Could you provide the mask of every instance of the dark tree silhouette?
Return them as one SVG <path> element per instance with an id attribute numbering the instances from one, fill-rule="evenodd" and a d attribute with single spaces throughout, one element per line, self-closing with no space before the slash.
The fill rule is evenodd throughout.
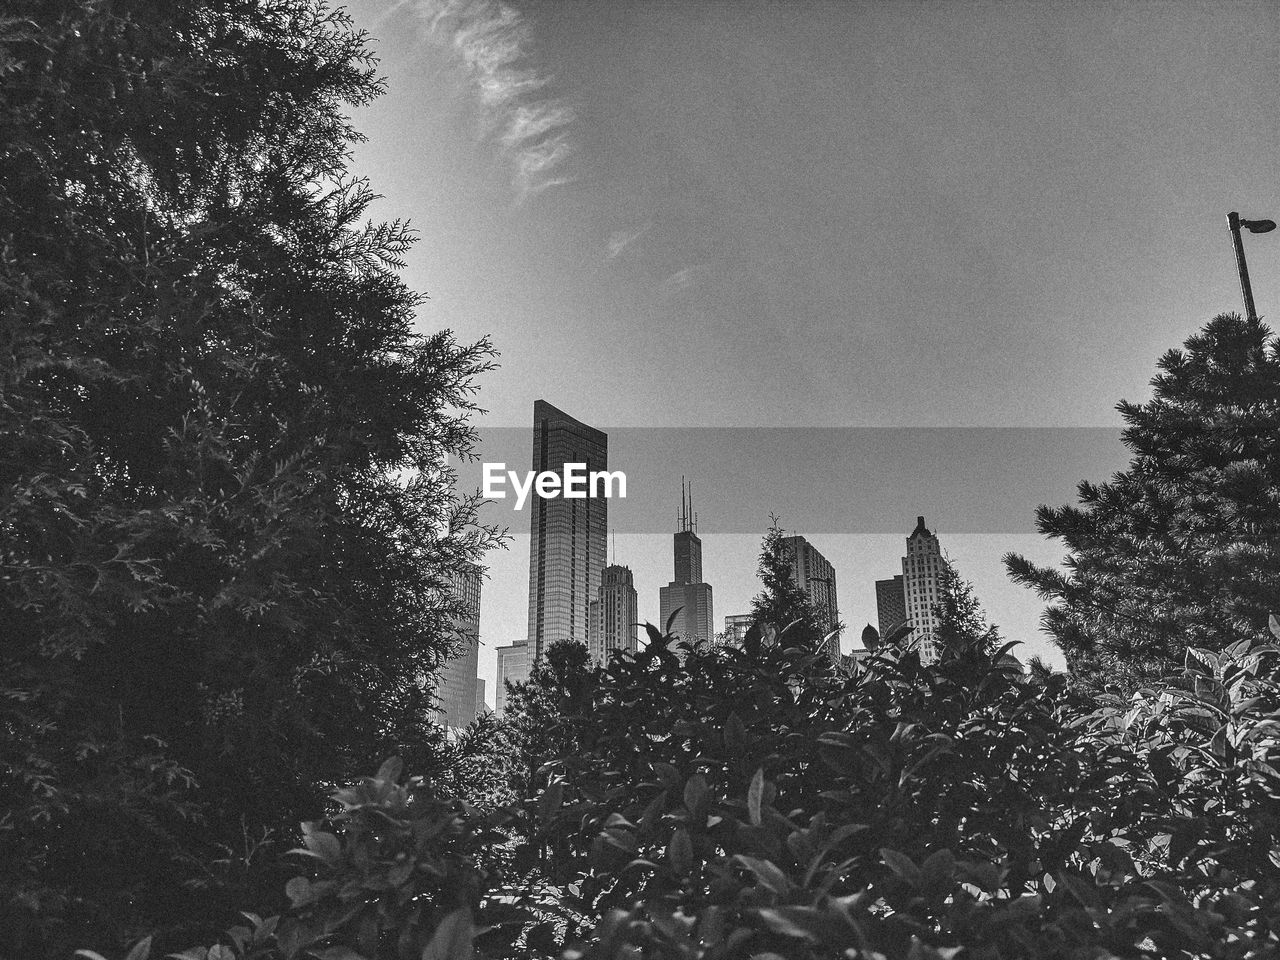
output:
<path id="1" fill-rule="evenodd" d="M 413 237 L 405 223 L 362 223 L 374 194 L 344 170 L 357 135 L 344 113 L 383 91 L 365 40 L 343 14 L 311 0 L 165 3 L 13 0 L 0 24 L 0 636 L 0 930 L 15 933 L 0 953 L 30 957 L 103 943 L 157 921 L 224 919 L 252 882 L 264 836 L 289 844 L 298 820 L 320 815 L 327 789 L 393 752 L 422 755 L 432 744 L 423 679 L 450 646 L 448 573 L 493 538 L 473 525 L 474 503 L 455 499 L 444 456 L 469 454 L 475 377 L 491 366 L 491 348 L 413 331 L 419 299 L 396 275 Z"/>
<path id="2" fill-rule="evenodd" d="M 1132 453 L 1130 466 L 1105 483 L 1081 482 L 1078 505 L 1038 509 L 1038 529 L 1065 544 L 1067 571 L 1040 567 L 1017 555 L 1005 557 L 1010 576 L 1052 602 L 1043 623 L 1065 655 L 1073 675 L 1088 684 L 1133 689 L 1180 666 L 1188 646 L 1220 650 L 1245 635 L 1263 636 L 1280 588 L 1280 355 L 1271 330 L 1259 321 L 1224 313 L 1160 360 L 1152 399 L 1144 404 L 1121 402 L 1118 407 L 1127 425 L 1122 438 Z"/>

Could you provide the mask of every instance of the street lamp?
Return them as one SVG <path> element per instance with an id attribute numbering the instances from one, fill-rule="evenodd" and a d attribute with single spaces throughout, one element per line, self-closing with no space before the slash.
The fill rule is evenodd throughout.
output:
<path id="1" fill-rule="evenodd" d="M 1248 319 L 1256 321 L 1257 317 L 1242 243 L 1241 232 L 1242 227 L 1252 233 L 1266 233 L 1276 229 L 1276 222 L 1269 220 L 1242 220 L 1237 213 L 1233 211 L 1227 217 L 1232 238 L 1245 309 Z"/>

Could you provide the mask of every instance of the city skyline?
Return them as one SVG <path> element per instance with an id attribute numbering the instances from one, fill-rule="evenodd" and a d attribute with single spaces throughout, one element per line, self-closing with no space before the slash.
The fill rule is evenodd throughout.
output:
<path id="1" fill-rule="evenodd" d="M 369 141 L 355 148 L 355 170 L 372 177 L 387 213 L 425 225 L 404 275 L 429 297 L 418 318 L 423 331 L 449 327 L 463 340 L 492 334 L 504 366 L 482 382 L 487 425 L 523 427 L 529 403 L 552 386 L 561 405 L 605 426 L 1119 426 L 1115 402 L 1146 399 L 1156 359 L 1219 311 L 1241 308 L 1223 215 L 1273 216 L 1277 10 L 1273 4 L 867 4 L 729 7 L 664 3 L 507 6 L 358 0 L 351 11 L 373 34 L 390 92 L 357 118 Z M 948 545 L 994 620 L 1035 654 L 1057 658 L 1039 631 L 1040 600 L 1006 581 L 999 557 L 1010 550 L 1055 564 L 1062 554 L 1031 530 L 1032 512 L 1020 512 L 1016 534 L 953 533 L 949 504 L 919 502 L 901 513 L 938 516 Z M 774 503 L 786 526 L 805 529 L 837 568 L 855 577 L 841 603 L 850 626 L 874 620 L 874 585 L 860 570 L 894 571 L 902 534 L 825 531 Z M 707 570 L 721 611 L 747 609 L 759 534 L 706 534 Z M 492 671 L 494 647 L 526 631 L 510 606 L 528 577 L 522 559 L 495 553 L 482 659 Z M 655 620 L 669 540 L 619 533 L 619 557 L 635 570 L 641 618 Z M 1280 300 L 1280 263 L 1271 238 L 1250 238 L 1254 294 L 1263 313 Z M 1074 469 L 1068 480 L 1104 480 L 1110 470 Z"/>

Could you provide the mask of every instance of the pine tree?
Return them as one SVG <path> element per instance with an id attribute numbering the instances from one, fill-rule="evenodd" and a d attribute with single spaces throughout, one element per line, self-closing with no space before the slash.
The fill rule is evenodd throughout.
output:
<path id="1" fill-rule="evenodd" d="M 366 39 L 343 14 L 313 0 L 11 1 L 0 21 L 0 649 L 0 931 L 18 931 L 0 953 L 33 957 L 81 946 L 110 950 L 112 936 L 179 919 L 196 923 L 261 897 L 233 886 L 252 881 L 264 836 L 289 847 L 298 821 L 321 815 L 327 790 L 393 753 L 422 754 L 433 738 L 425 679 L 451 645 L 449 574 L 492 538 L 474 525 L 474 502 L 455 498 L 445 456 L 469 454 L 476 377 L 492 364 L 490 346 L 414 332 L 417 297 L 396 273 L 413 238 L 406 224 L 363 222 L 374 194 L 345 170 L 357 134 L 344 113 L 382 92 Z"/>
<path id="2" fill-rule="evenodd" d="M 997 651 L 1003 642 L 998 628 L 989 622 L 971 583 L 960 576 L 949 560 L 943 563 L 939 578 L 939 592 L 934 612 L 938 619 L 935 636 L 936 641 L 944 657 L 948 654 L 962 655 L 973 652 L 989 655 Z"/>
<path id="3" fill-rule="evenodd" d="M 764 589 L 752 600 L 752 626 L 767 626 L 782 630 L 789 628 L 787 641 L 793 645 L 803 645 L 816 649 L 821 646 L 823 639 L 820 616 L 804 589 L 796 581 L 794 573 L 795 559 L 775 516 L 763 540 L 758 565 L 758 575 Z"/>
<path id="4" fill-rule="evenodd" d="M 1122 440 L 1133 453 L 1129 466 L 1106 483 L 1080 483 L 1078 505 L 1038 509 L 1039 531 L 1065 543 L 1067 570 L 1039 567 L 1016 555 L 1005 557 L 1010 576 L 1052 602 L 1042 620 L 1077 678 L 1088 685 L 1133 688 L 1178 668 L 1188 645 L 1218 650 L 1243 637 L 1263 635 L 1280 589 L 1280 344 L 1263 323 L 1225 313 L 1160 360 L 1152 399 L 1144 404 L 1122 402 L 1117 406 L 1126 424 Z"/>

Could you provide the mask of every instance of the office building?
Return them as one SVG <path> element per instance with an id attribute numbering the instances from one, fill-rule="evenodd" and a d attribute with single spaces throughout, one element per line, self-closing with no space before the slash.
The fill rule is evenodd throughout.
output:
<path id="1" fill-rule="evenodd" d="M 525 508 L 531 510 L 528 639 L 534 658 L 542 656 L 549 645 L 562 639 L 586 644 L 589 604 L 596 599 L 606 558 L 607 497 L 563 498 L 543 498 L 533 491 Z M 537 474 L 549 471 L 562 474 L 566 463 L 585 464 L 586 473 L 607 470 L 607 434 L 578 421 L 541 399 L 534 406 L 532 470 Z"/>
<path id="2" fill-rule="evenodd" d="M 945 563 L 937 537 L 926 527 L 924 517 L 919 516 L 914 530 L 907 539 L 907 555 L 902 559 L 904 592 L 907 619 L 913 629 L 908 641 L 917 645 L 924 663 L 937 661 L 940 653 L 936 637 L 938 621 L 935 605 L 941 601 L 941 578 Z"/>
<path id="3" fill-rule="evenodd" d="M 603 568 L 597 599 L 590 604 L 588 627 L 588 650 L 593 663 L 606 664 L 612 650 L 619 649 L 634 652 L 638 649 L 638 596 L 634 586 L 632 572 L 629 567 L 614 564 Z"/>
<path id="4" fill-rule="evenodd" d="M 486 683 L 484 679 L 478 677 L 476 691 L 476 713 L 477 717 L 488 711 L 486 696 Z"/>
<path id="5" fill-rule="evenodd" d="M 453 573 L 451 588 L 453 598 L 461 604 L 462 612 L 453 618 L 455 641 L 454 653 L 441 667 L 438 674 L 436 692 L 442 722 L 450 729 L 463 729 L 475 719 L 478 658 L 481 585 L 481 569 L 471 564 Z"/>
<path id="6" fill-rule="evenodd" d="M 740 645 L 753 621 L 753 614 L 735 614 L 724 617 L 724 638 L 726 643 Z"/>
<path id="7" fill-rule="evenodd" d="M 893 578 L 875 581 L 877 613 L 878 633 L 881 638 L 888 638 L 896 628 L 907 621 L 904 576 L 898 575 Z"/>
<path id="8" fill-rule="evenodd" d="M 819 626 L 824 636 L 838 628 L 839 622 L 836 576 L 834 568 L 803 536 L 793 536 L 782 539 L 783 546 L 792 559 L 792 574 L 796 583 L 806 595 L 817 613 Z M 840 654 L 839 637 L 832 637 L 824 645 L 825 652 L 834 662 Z"/>
<path id="9" fill-rule="evenodd" d="M 660 588 L 660 626 L 664 628 L 674 614 L 671 631 L 678 641 L 697 642 L 711 644 L 715 641 L 712 586 L 702 581 L 702 543 L 696 532 L 697 518 L 692 509 L 691 485 L 687 492 L 683 479 L 681 512 L 678 518 L 679 529 L 674 536 L 674 579 L 667 586 Z"/>
<path id="10" fill-rule="evenodd" d="M 523 683 L 529 679 L 533 659 L 530 655 L 530 645 L 527 639 L 522 639 L 505 646 L 496 647 L 497 669 L 495 693 L 495 713 L 500 717 L 504 715 L 507 704 L 507 684 Z"/>

